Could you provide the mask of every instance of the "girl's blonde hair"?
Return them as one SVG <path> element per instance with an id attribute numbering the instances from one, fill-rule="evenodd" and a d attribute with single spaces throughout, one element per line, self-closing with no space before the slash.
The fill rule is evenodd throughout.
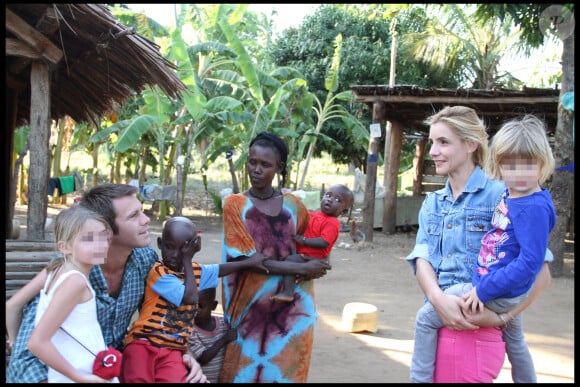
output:
<path id="1" fill-rule="evenodd" d="M 482 167 L 485 160 L 488 147 L 488 136 L 483 123 L 474 109 L 464 106 L 447 106 L 435 114 L 427 118 L 424 123 L 429 126 L 441 122 L 447 124 L 452 131 L 464 142 L 470 141 L 478 145 L 473 155 L 473 160 L 476 165 Z"/>
<path id="2" fill-rule="evenodd" d="M 496 179 L 501 179 L 500 168 L 503 161 L 509 158 L 521 158 L 532 159 L 538 161 L 540 165 L 539 178 L 539 184 L 543 184 L 550 177 L 554 170 L 555 163 L 551 148 L 547 137 L 545 123 L 537 117 L 533 115 L 525 115 L 525 116 L 508 121 L 501 128 L 492 138 L 489 153 L 485 165 L 485 170 L 490 177 Z"/>
<path id="3" fill-rule="evenodd" d="M 74 241 L 87 221 L 92 219 L 102 223 L 108 232 L 112 235 L 112 230 L 106 219 L 100 214 L 80 205 L 75 205 L 72 207 L 64 209 L 57 215 L 55 222 L 55 238 L 56 242 L 62 241 L 68 244 Z M 51 261 L 47 267 L 48 271 L 53 270 L 64 262 L 60 259 Z"/>

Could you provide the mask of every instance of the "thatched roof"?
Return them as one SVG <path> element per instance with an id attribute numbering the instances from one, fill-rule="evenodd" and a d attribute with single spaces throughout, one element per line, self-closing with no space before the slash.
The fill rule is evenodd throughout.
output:
<path id="1" fill-rule="evenodd" d="M 475 89 L 453 89 L 423 88 L 416 86 L 401 85 L 397 86 L 377 85 L 354 85 L 350 87 L 355 95 L 355 101 L 372 105 L 376 101 L 381 101 L 385 103 L 385 116 L 387 120 L 402 122 L 406 134 L 428 134 L 428 127 L 422 122 L 428 117 L 446 106 L 461 105 L 468 106 L 476 110 L 485 123 L 489 134 L 493 135 L 505 121 L 526 114 L 534 114 L 546 121 L 548 134 L 553 133 L 556 127 L 558 116 L 558 104 L 560 91 L 556 89 L 525 88 L 518 90 L 495 89 L 491 90 Z"/>
<path id="2" fill-rule="evenodd" d="M 49 64 L 51 81 L 50 94 L 50 117 L 55 120 L 67 115 L 78 121 L 96 121 L 104 114 L 110 111 L 134 92 L 140 92 L 148 85 L 158 85 L 167 95 L 174 97 L 186 87 L 174 73 L 175 66 L 161 56 L 157 45 L 116 21 L 105 4 L 7 4 L 6 9 L 6 77 L 7 95 L 17 99 L 16 125 L 28 122 L 30 115 L 30 69 L 32 61 L 41 59 Z"/>

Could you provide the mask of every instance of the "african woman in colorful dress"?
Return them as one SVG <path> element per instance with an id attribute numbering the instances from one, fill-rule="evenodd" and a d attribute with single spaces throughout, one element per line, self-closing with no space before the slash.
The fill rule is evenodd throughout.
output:
<path id="1" fill-rule="evenodd" d="M 247 271 L 233 274 L 223 279 L 222 298 L 225 320 L 238 331 L 238 339 L 228 344 L 219 381 L 223 383 L 258 383 L 289 382 L 302 383 L 307 382 L 316 320 L 316 308 L 314 294 L 314 279 L 324 276 L 331 267 L 328 263 L 316 259 L 303 263 L 285 261 L 286 257 L 297 254 L 293 235 L 303 234 L 308 224 L 309 216 L 307 209 L 298 197 L 288 192 L 282 192 L 286 178 L 288 150 L 286 143 L 279 137 L 269 132 L 259 133 L 250 143 L 247 164 L 251 187 L 247 191 L 225 197 L 223 208 L 223 235 L 222 262 L 230 262 L 260 254 L 269 257 L 262 264 L 270 271 Z M 284 275 L 297 275 L 293 302 L 276 302 L 270 298 L 282 289 Z M 281 180 L 279 186 L 274 188 L 272 182 L 279 173 Z"/>

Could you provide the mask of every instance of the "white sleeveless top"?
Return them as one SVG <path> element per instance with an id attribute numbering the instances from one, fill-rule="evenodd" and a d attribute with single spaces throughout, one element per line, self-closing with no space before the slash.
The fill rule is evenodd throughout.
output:
<path id="1" fill-rule="evenodd" d="M 47 289 L 54 275 L 54 272 L 49 273 L 40 297 L 35 319 L 35 327 L 52 300 L 54 293 L 66 278 L 72 275 L 79 275 L 83 277 L 92 294 L 92 298 L 86 302 L 76 305 L 69 315 L 60 326 L 93 352 L 92 354 L 80 344 L 68 335 L 60 328 L 56 331 L 51 340 L 58 350 L 71 365 L 77 369 L 91 375 L 95 358 L 94 354 L 106 348 L 101 328 L 98 322 L 95 293 L 88 279 L 81 271 L 71 270 L 60 276 L 47 294 Z M 48 383 L 73 383 L 72 380 L 53 369 L 48 367 Z"/>

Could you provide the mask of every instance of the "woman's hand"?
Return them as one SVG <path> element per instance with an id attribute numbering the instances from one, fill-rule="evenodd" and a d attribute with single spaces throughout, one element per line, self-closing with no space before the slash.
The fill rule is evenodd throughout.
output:
<path id="1" fill-rule="evenodd" d="M 297 274 L 298 279 L 306 280 L 310 280 L 320 278 L 327 274 L 327 270 L 331 270 L 331 266 L 327 260 L 317 259 L 311 259 L 301 264 L 300 264 L 302 272 Z"/>
<path id="2" fill-rule="evenodd" d="M 439 296 L 434 300 L 430 300 L 442 322 L 448 329 L 455 330 L 474 330 L 479 328 L 479 326 L 474 324 L 467 320 L 464 311 L 468 309 L 463 301 L 460 297 L 441 292 Z"/>
<path id="3" fill-rule="evenodd" d="M 477 326 L 484 327 L 503 327 L 505 324 L 497 314 L 489 309 L 485 308 L 477 312 L 472 312 L 469 307 L 465 306 L 463 310 L 465 317 L 468 322 Z M 504 313 L 503 316 L 506 320 L 507 323 L 513 318 L 511 314 Z"/>
<path id="4" fill-rule="evenodd" d="M 435 309 L 439 317 L 445 326 L 452 330 L 458 330 L 469 329 L 473 330 L 479 327 L 466 320 L 462 308 L 465 304 L 461 298 L 457 296 L 445 293 L 441 290 L 437 281 L 437 277 L 430 263 L 426 260 L 421 258 L 416 258 L 416 277 L 423 292 Z"/>

